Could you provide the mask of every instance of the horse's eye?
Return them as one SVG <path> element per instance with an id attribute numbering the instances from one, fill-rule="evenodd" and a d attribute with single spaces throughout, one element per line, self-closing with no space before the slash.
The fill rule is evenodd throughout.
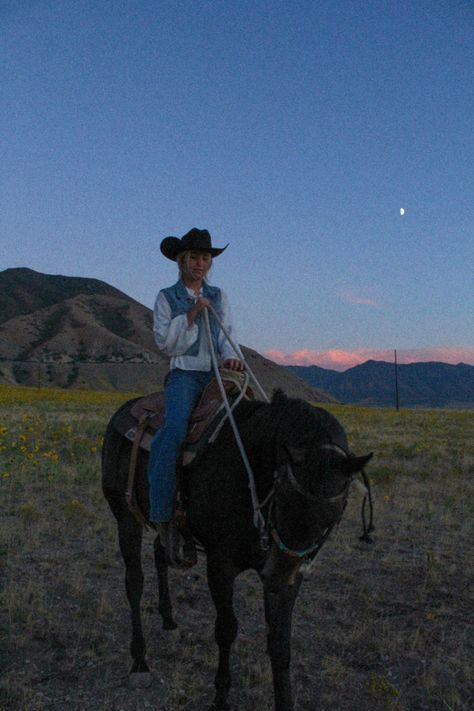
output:
<path id="1" fill-rule="evenodd" d="M 295 447 L 291 445 L 286 445 L 287 452 L 290 456 L 292 464 L 299 465 L 304 464 L 306 452 L 304 448 L 299 447 Z"/>

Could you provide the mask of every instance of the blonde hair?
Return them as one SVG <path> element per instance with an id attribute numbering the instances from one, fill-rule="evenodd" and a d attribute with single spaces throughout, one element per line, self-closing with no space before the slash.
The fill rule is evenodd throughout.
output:
<path id="1" fill-rule="evenodd" d="M 178 253 L 176 260 L 178 266 L 180 276 L 182 276 L 183 267 L 185 264 L 189 256 L 194 250 L 188 250 Z M 210 265 L 205 277 L 204 277 L 203 281 L 207 282 L 210 271 L 212 267 L 213 262 L 212 255 Z"/>

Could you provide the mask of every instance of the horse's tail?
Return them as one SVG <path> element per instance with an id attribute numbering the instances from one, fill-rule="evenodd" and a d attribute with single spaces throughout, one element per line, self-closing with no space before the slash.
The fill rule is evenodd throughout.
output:
<path id="1" fill-rule="evenodd" d="M 102 478 L 102 487 L 103 493 L 112 511 L 117 518 L 121 518 L 127 510 L 125 495 L 127 485 L 128 469 L 128 463 L 132 444 L 118 431 L 117 424 L 124 416 L 128 416 L 131 408 L 138 398 L 134 398 L 123 404 L 112 416 L 108 424 L 104 437 L 101 460 Z"/>

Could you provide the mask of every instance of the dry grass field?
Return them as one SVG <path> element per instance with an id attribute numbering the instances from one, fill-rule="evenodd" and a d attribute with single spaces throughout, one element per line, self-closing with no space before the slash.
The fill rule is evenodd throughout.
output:
<path id="1" fill-rule="evenodd" d="M 100 442 L 109 416 L 124 399 L 124 395 L 1 387 L 0 392 L 0 556 L 1 574 L 0 707 L 6 709 L 203 711 L 212 699 L 216 652 L 213 637 L 214 610 L 206 586 L 203 561 L 186 573 L 171 571 L 179 630 L 163 633 L 157 610 L 156 580 L 152 564 L 152 536 L 147 532 L 144 542 L 145 590 L 143 600 L 144 622 L 153 681 L 146 690 L 128 687 L 129 610 L 124 590 L 122 562 L 118 550 L 115 525 L 100 490 Z M 305 578 L 294 612 L 292 676 L 299 711 L 460 711 L 474 708 L 472 613 L 474 413 L 446 411 L 401 411 L 329 406 L 346 427 L 353 450 L 376 452 L 368 471 L 376 500 L 375 545 L 360 544 L 360 495 L 353 489 L 346 515 Z M 243 711 L 266 711 L 272 708 L 271 676 L 265 650 L 265 633 L 260 586 L 254 573 L 239 578 L 235 599 L 241 629 L 233 654 L 234 685 L 230 696 L 233 708 Z"/>

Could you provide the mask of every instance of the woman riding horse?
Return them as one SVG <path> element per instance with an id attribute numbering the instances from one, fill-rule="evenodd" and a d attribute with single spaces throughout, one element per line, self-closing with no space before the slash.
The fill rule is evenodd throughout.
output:
<path id="1" fill-rule="evenodd" d="M 161 290 L 158 294 L 154 309 L 154 335 L 158 347 L 170 357 L 170 370 L 165 381 L 165 417 L 163 425 L 152 440 L 148 472 L 150 508 L 150 521 L 158 524 L 160 537 L 166 548 L 170 564 L 179 567 L 193 564 L 193 550 L 186 552 L 186 547 L 182 547 L 178 530 L 172 523 L 174 503 L 176 492 L 176 462 L 180 447 L 186 435 L 189 418 L 205 387 L 212 379 L 212 366 L 210 350 L 201 312 L 210 306 L 215 310 L 229 335 L 234 334 L 228 298 L 223 290 L 208 283 L 207 279 L 213 258 L 221 254 L 226 248 L 213 248 L 209 231 L 193 228 L 180 239 L 172 236 L 164 238 L 159 248 L 165 257 L 178 263 L 180 279 L 172 286 Z M 244 367 L 241 353 L 235 351 L 216 322 L 211 320 L 212 345 L 223 366 L 228 369 L 241 371 Z"/>

